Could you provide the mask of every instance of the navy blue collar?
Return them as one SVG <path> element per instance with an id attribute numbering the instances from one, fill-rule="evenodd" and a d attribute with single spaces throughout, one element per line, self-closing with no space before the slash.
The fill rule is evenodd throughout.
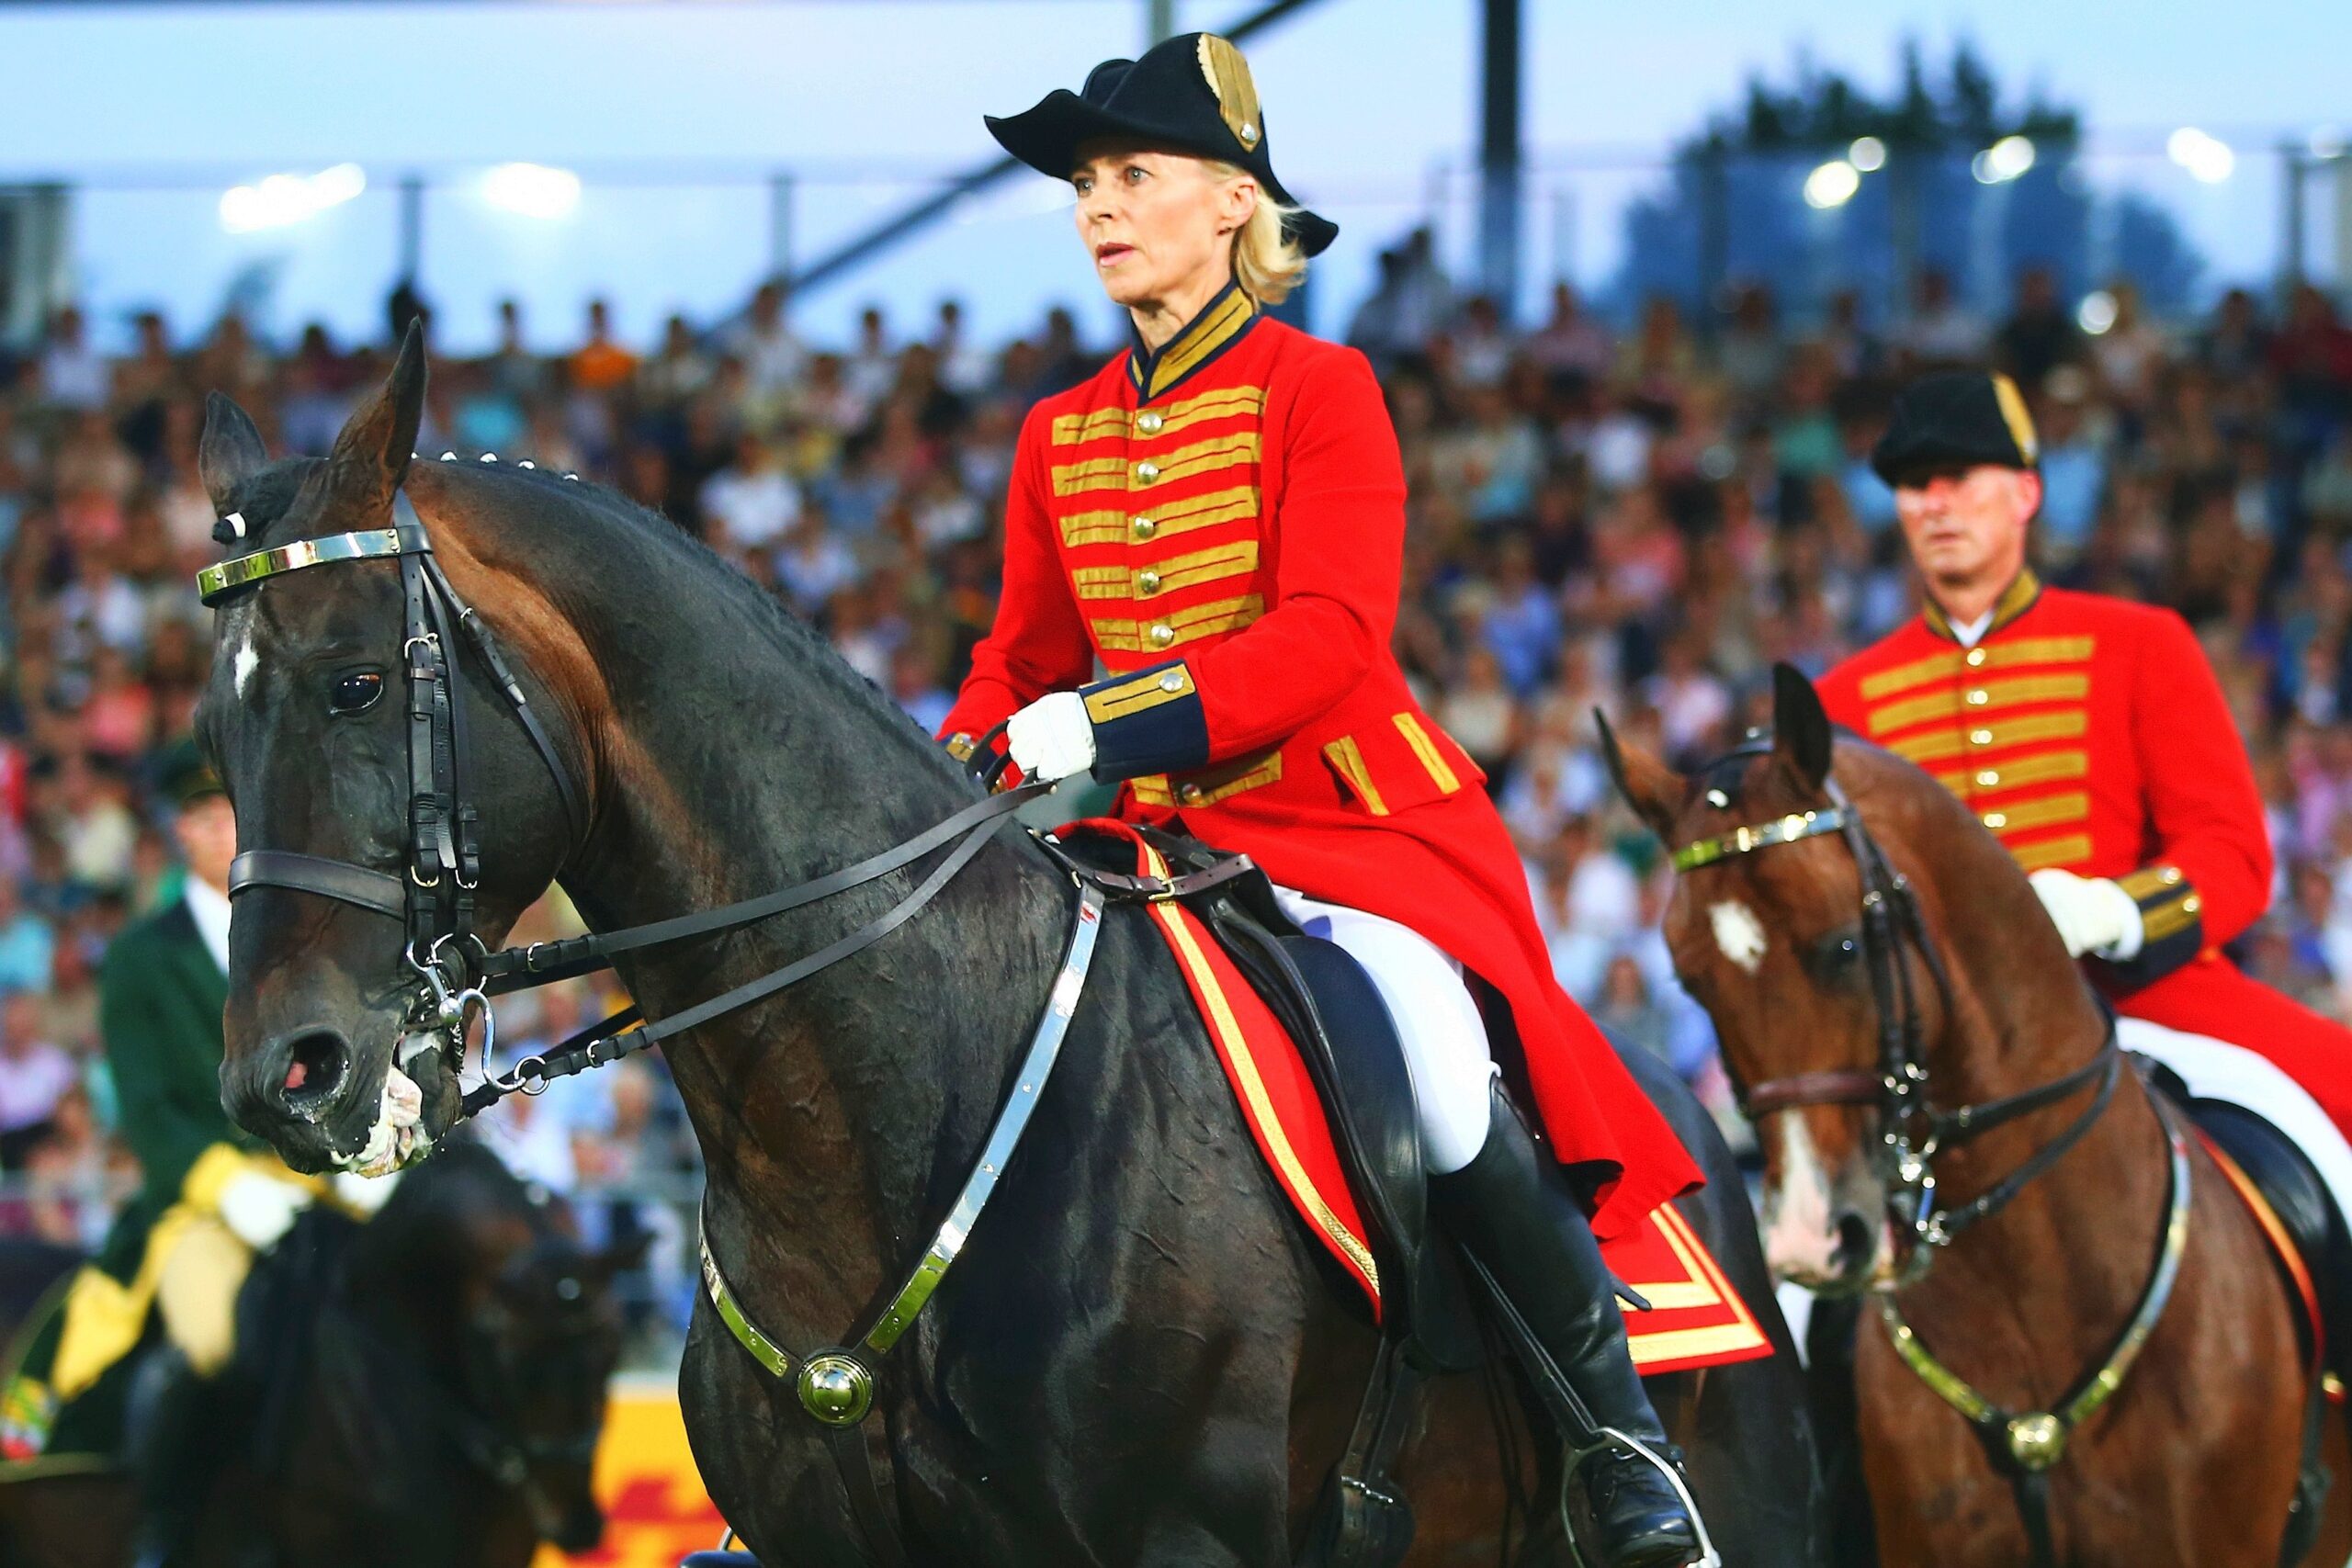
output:
<path id="1" fill-rule="evenodd" d="M 1195 317 L 1157 351 L 1148 350 L 1132 326 L 1128 369 L 1141 404 L 1167 393 L 1242 338 L 1260 317 L 1255 301 L 1229 281 Z"/>

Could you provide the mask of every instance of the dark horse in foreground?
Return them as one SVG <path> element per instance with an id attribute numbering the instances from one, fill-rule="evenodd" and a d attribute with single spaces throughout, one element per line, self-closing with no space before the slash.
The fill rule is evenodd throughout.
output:
<path id="1" fill-rule="evenodd" d="M 183 1517 L 181 1568 L 526 1568 L 543 1540 L 574 1552 L 594 1547 L 603 1530 L 590 1472 L 620 1335 L 610 1277 L 628 1258 L 582 1250 L 555 1204 L 517 1180 L 483 1147 L 461 1144 L 410 1176 L 365 1225 L 327 1211 L 308 1213 L 253 1275 L 239 1305 L 241 1356 L 214 1383 L 185 1387 L 163 1491 Z M 129 1568 L 136 1545 L 141 1501 L 159 1491 L 118 1471 L 0 1482 L 0 1568 Z"/>
<path id="2" fill-rule="evenodd" d="M 1374 1336 L 1263 1169 L 1181 977 L 1146 916 L 1113 907 L 1060 1059 L 1023 1144 L 952 1277 L 880 1368 L 871 1434 L 896 1497 L 888 1520 L 924 1563 L 1288 1563 L 1362 1398 Z M 554 879 L 600 932 L 784 889 L 904 840 L 982 799 L 980 788 L 809 629 L 672 525 L 605 491 L 512 464 L 412 462 L 424 382 L 422 349 L 412 340 L 383 394 L 354 415 L 328 459 L 270 463 L 243 412 L 216 399 L 201 449 L 205 483 L 246 552 L 366 528 L 380 540 L 404 491 L 454 591 L 491 623 L 549 739 L 543 757 L 481 657 L 459 660 L 482 854 L 472 911 L 488 943 Z M 903 1277 L 972 1168 L 1070 940 L 1071 879 L 1024 835 L 1004 833 L 903 928 L 785 994 L 670 1040 L 667 1057 L 708 1164 L 706 1235 L 752 1323 L 786 1347 L 825 1347 Z M 240 844 L 408 873 L 412 797 L 404 566 L 357 559 L 224 599 L 199 731 L 235 802 Z M 294 886 L 254 886 L 237 898 L 224 1094 L 241 1122 L 310 1171 L 380 1153 L 396 1047 L 422 1082 L 422 1133 L 437 1137 L 458 1110 L 447 1053 L 399 1048 L 417 986 L 395 917 Z M 1649 1079 L 1715 1180 L 1685 1212 L 1775 1335 L 1781 1355 L 1657 1386 L 1730 1562 L 1775 1567 L 1811 1560 L 1812 1456 L 1792 1359 L 1771 1301 L 1743 1190 L 1708 1122 L 1672 1080 Z M 681 1372 L 687 1430 L 712 1496 L 767 1568 L 865 1562 L 866 1540 L 821 1428 L 704 1303 Z M 1514 1495 L 1534 1522 L 1521 1561 L 1552 1560 L 1559 1536 L 1529 1493 L 1557 1468 L 1487 1378 L 1441 1381 L 1403 1472 L 1421 1519 L 1415 1562 L 1495 1562 Z M 639 950 L 617 965 L 632 997 L 657 1021 L 821 949 L 907 894 L 919 866 L 724 936 Z"/>
<path id="3" fill-rule="evenodd" d="M 2087 1568 L 2272 1568 L 2281 1562 L 2314 1390 L 2290 1292 L 2253 1216 L 2195 1137 L 2112 1049 L 2111 1027 L 2014 860 L 1956 797 L 1909 761 L 1834 735 L 1810 683 L 1786 666 L 1778 672 L 1774 734 L 1687 780 L 1637 750 L 1611 755 L 1626 795 L 1685 868 L 1666 919 L 1678 970 L 1712 1014 L 1768 1152 L 1764 1213 L 1775 1267 L 1827 1293 L 1882 1292 L 1862 1306 L 1854 1370 L 1862 1463 L 1887 1568 L 2011 1568 L 2040 1562 Z M 2335 1479 L 2315 1545 L 2295 1561 L 2342 1565 L 2352 1536 L 2340 1420 L 2325 1421 Z M 2044 1540 L 2036 1545 L 2027 1518 L 2039 1506 Z M 2153 1322 L 2136 1347 L 2126 1330 Z"/>

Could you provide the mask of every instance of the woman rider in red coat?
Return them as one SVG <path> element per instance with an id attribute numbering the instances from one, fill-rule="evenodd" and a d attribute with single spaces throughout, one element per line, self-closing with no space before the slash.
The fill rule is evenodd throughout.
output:
<path id="1" fill-rule="evenodd" d="M 1013 155 L 1075 187 L 1077 228 L 1102 287 L 1133 321 L 1132 346 L 1084 385 L 1038 404 L 1023 428 L 1007 502 L 1003 598 L 943 732 L 958 748 L 1005 720 L 1012 758 L 1034 779 L 1080 773 L 1125 781 L 1119 812 L 1251 855 L 1273 880 L 1292 918 L 1352 953 L 1373 976 L 1405 1040 L 1432 1182 L 1455 1232 L 1495 1272 L 1600 1420 L 1663 1449 L 1666 1438 L 1636 1376 L 1595 1236 L 1619 1233 L 1700 1179 L 1690 1157 L 1592 1025 L 1555 984 L 1519 859 L 1468 756 L 1419 709 L 1389 647 L 1400 591 L 1405 491 L 1397 446 L 1377 384 L 1363 357 L 1267 318 L 1337 229 L 1292 203 L 1271 169 L 1263 118 L 1246 62 L 1227 39 L 1193 33 L 1096 69 L 1084 85 L 989 127 Z M 1691 1523 L 1662 1475 L 1623 1455 L 1589 1472 L 1597 1518 L 1612 1568 L 1684 1563 L 1697 1553 Z M 1550 1151 L 1546 1156 L 1500 1089 L 1474 980 L 1522 1053 Z"/>

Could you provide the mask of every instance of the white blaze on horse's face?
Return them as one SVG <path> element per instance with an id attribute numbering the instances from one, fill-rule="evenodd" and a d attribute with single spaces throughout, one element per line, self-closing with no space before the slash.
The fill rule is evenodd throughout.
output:
<path id="1" fill-rule="evenodd" d="M 1708 911 L 1713 936 L 1723 955 L 1749 976 L 1758 973 L 1768 947 L 1767 932 L 1758 916 L 1744 903 L 1727 898 L 1713 904 Z"/>
<path id="2" fill-rule="evenodd" d="M 238 606 L 232 613 L 236 618 L 232 632 L 234 647 L 232 656 L 232 669 L 234 692 L 241 701 L 246 697 L 251 678 L 259 665 L 259 655 L 254 646 L 254 620 L 251 604 Z"/>
<path id="3" fill-rule="evenodd" d="M 1761 1223 L 1767 1261 L 1775 1277 L 1811 1286 L 1831 1281 L 1839 1270 L 1839 1237 L 1833 1219 L 1829 1179 L 1802 1111 L 1791 1111 L 1779 1114 L 1780 1155 L 1777 1184 L 1767 1184 Z"/>

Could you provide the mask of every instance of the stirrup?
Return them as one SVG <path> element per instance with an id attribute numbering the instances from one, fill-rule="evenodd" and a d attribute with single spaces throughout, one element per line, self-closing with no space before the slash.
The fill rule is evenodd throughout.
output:
<path id="1" fill-rule="evenodd" d="M 1610 1452 L 1647 1462 L 1663 1475 L 1682 1504 L 1696 1537 L 1699 1553 L 1688 1568 L 1724 1568 L 1724 1561 L 1714 1545 L 1701 1511 L 1679 1467 L 1648 1444 L 1616 1427 L 1599 1426 L 1588 1444 L 1568 1451 L 1564 1457 L 1559 1504 L 1563 1529 L 1575 1568 L 1599 1568 L 1587 1556 L 1577 1534 L 1570 1507 L 1570 1492 L 1591 1460 Z"/>

